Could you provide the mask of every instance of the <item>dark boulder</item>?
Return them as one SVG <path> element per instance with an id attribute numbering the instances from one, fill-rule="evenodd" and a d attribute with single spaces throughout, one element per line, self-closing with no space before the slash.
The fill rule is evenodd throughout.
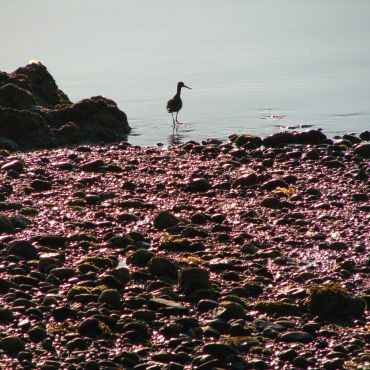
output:
<path id="1" fill-rule="evenodd" d="M 323 142 L 328 138 L 326 136 L 322 131 L 318 130 L 310 130 L 306 131 L 295 133 L 296 141 L 297 143 L 302 144 L 319 144 Z"/>
<path id="2" fill-rule="evenodd" d="M 12 150 L 26 150 L 52 147 L 56 145 L 68 145 L 83 142 L 96 143 L 117 141 L 124 138 L 130 130 L 126 114 L 119 109 L 114 101 L 100 96 L 93 97 L 73 104 L 64 92 L 60 90 L 45 66 L 38 62 L 34 62 L 18 69 L 9 74 L 0 71 L 0 135 L 5 149 Z"/>
<path id="3" fill-rule="evenodd" d="M 281 132 L 270 135 L 263 139 L 263 145 L 267 147 L 283 146 L 289 144 L 319 144 L 325 142 L 327 139 L 326 135 L 319 130 L 307 130 L 309 131 L 297 132 Z"/>
<path id="4" fill-rule="evenodd" d="M 26 110 L 21 110 L 13 108 L 8 108 L 0 106 L 0 136 L 7 138 L 13 141 L 22 149 L 26 150 L 35 148 L 47 148 L 54 145 L 54 140 L 52 132 L 41 115 L 37 112 Z"/>
<path id="5" fill-rule="evenodd" d="M 274 134 L 270 135 L 263 139 L 263 145 L 267 147 L 272 147 L 282 145 L 295 143 L 295 137 L 294 133 L 290 132 L 281 132 Z"/>
<path id="6" fill-rule="evenodd" d="M 370 144 L 366 143 L 364 144 L 358 145 L 354 150 L 354 154 L 358 155 L 365 158 L 370 158 Z"/>

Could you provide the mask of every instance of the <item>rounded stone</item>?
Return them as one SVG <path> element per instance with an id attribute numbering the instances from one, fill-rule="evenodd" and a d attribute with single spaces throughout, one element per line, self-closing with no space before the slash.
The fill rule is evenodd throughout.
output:
<path id="1" fill-rule="evenodd" d="M 36 259 L 38 255 L 38 251 L 36 247 L 30 242 L 26 240 L 17 240 L 10 243 L 9 246 L 8 252 L 15 255 L 19 256 L 27 260 Z"/>
<path id="2" fill-rule="evenodd" d="M 176 279 L 178 274 L 178 267 L 176 262 L 171 259 L 166 257 L 158 256 L 159 257 L 154 257 L 149 261 L 148 265 L 148 269 L 151 274 L 155 276 L 166 277 L 174 279 Z"/>
<path id="3" fill-rule="evenodd" d="M 99 294 L 98 302 L 107 304 L 113 308 L 117 308 L 121 307 L 121 296 L 117 289 L 107 289 L 103 291 L 102 291 L 100 295 Z"/>
<path id="4" fill-rule="evenodd" d="M 183 270 L 179 274 L 179 282 L 180 290 L 186 293 L 199 289 L 207 289 L 211 288 L 209 276 L 209 271 L 201 268 L 188 268 Z"/>
<path id="5" fill-rule="evenodd" d="M 179 221 L 177 217 L 176 217 L 171 213 L 167 211 L 161 211 L 155 216 L 154 221 L 154 227 L 160 230 L 173 227 L 177 225 Z"/>
<path id="6" fill-rule="evenodd" d="M 25 343 L 20 337 L 16 336 L 8 336 L 0 340 L 0 348 L 6 352 L 12 354 L 16 354 L 25 349 Z"/>
<path id="7" fill-rule="evenodd" d="M 294 331 L 285 333 L 281 336 L 281 340 L 286 342 L 290 342 L 307 343 L 312 341 L 314 339 L 313 338 L 312 334 L 306 332 L 300 331 Z"/>
<path id="8" fill-rule="evenodd" d="M 88 318 L 84 320 L 79 324 L 77 329 L 79 334 L 83 336 L 94 338 L 101 334 L 102 334 L 103 331 L 100 323 L 98 319 L 92 318 Z"/>

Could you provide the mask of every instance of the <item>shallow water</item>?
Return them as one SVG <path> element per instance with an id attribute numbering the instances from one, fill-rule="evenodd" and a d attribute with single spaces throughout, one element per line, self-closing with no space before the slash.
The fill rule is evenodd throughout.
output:
<path id="1" fill-rule="evenodd" d="M 60 87 L 74 101 L 95 95 L 103 95 L 116 101 L 121 109 L 127 113 L 133 131 L 129 138 L 130 143 L 143 145 L 202 139 L 208 137 L 226 138 L 229 134 L 245 132 L 264 135 L 288 126 L 310 125 L 322 128 L 330 135 L 346 132 L 359 132 L 370 128 L 370 3 L 366 1 L 299 0 L 294 2 L 286 0 L 230 1 L 221 0 L 183 1 L 178 0 L 144 1 L 100 1 L 79 2 L 68 0 L 62 2 L 35 0 L 31 2 L 15 0 L 2 2 L 0 17 L 0 39 L 2 47 L 0 69 L 9 72 L 33 59 L 39 60 L 46 65 Z M 184 106 L 178 117 L 184 123 L 173 136 L 171 116 L 165 111 L 166 102 L 175 92 L 176 82 L 182 80 L 194 90 L 184 90 L 182 95 Z"/>

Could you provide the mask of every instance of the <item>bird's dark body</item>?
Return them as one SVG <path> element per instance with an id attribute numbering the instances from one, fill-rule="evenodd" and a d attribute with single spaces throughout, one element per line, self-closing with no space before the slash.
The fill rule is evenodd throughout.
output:
<path id="1" fill-rule="evenodd" d="M 176 94 L 175 96 L 168 101 L 167 106 L 167 110 L 169 113 L 178 112 L 181 110 L 182 106 L 182 101 L 179 95 Z"/>
<path id="2" fill-rule="evenodd" d="M 173 123 L 175 126 L 175 120 L 172 113 L 176 113 L 176 122 L 179 123 L 177 119 L 178 112 L 181 110 L 182 106 L 182 101 L 180 96 L 181 94 L 181 88 L 184 87 L 190 89 L 191 89 L 182 82 L 178 82 L 177 87 L 177 91 L 175 95 L 167 102 L 167 107 L 166 105 L 167 112 L 171 113 L 172 115 Z"/>

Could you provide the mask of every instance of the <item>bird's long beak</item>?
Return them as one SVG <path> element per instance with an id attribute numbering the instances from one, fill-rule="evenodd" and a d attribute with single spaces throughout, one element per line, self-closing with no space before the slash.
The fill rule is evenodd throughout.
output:
<path id="1" fill-rule="evenodd" d="M 193 89 L 189 87 L 185 85 L 184 85 L 185 88 L 191 89 Z"/>

